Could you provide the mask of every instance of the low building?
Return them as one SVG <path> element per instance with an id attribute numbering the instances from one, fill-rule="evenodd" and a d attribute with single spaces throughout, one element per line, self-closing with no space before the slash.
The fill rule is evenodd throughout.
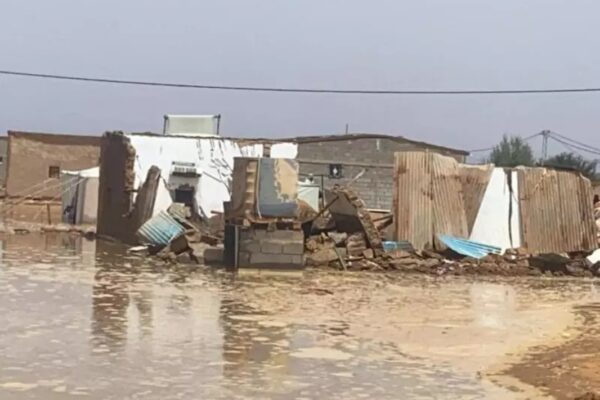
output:
<path id="1" fill-rule="evenodd" d="M 61 170 L 80 170 L 98 166 L 100 153 L 100 137 L 93 136 L 8 131 L 6 182 L 6 191 L 7 203 L 4 214 L 8 218 L 32 222 L 56 223 L 61 221 L 62 217 L 61 196 L 65 189 L 61 180 Z"/>
<path id="2" fill-rule="evenodd" d="M 391 210 L 392 206 L 394 153 L 405 151 L 427 151 L 452 157 L 459 162 L 464 162 L 469 153 L 465 151 L 408 139 L 403 137 L 379 134 L 346 134 L 344 135 L 332 135 L 297 137 L 291 140 L 298 144 L 298 152 L 297 159 L 300 164 L 300 174 L 304 177 L 311 174 L 317 183 L 322 183 L 324 187 L 331 187 L 336 184 L 344 185 L 355 179 L 351 186 L 356 193 L 363 199 L 369 208 Z"/>
<path id="3" fill-rule="evenodd" d="M 7 155 L 8 141 L 8 137 L 4 136 L 0 138 L 0 186 L 1 194 L 4 195 L 5 190 L 4 190 L 6 182 L 6 175 Z"/>

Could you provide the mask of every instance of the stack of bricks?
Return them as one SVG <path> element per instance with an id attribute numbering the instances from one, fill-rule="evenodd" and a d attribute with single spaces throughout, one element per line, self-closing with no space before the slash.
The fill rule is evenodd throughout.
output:
<path id="1" fill-rule="evenodd" d="M 304 254 L 304 235 L 302 230 L 274 230 L 272 231 L 250 227 L 239 231 L 239 242 L 238 265 L 240 267 L 303 268 L 305 263 Z"/>

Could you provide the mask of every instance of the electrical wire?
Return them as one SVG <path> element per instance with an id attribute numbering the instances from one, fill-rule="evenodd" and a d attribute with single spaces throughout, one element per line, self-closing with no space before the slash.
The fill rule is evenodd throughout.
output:
<path id="1" fill-rule="evenodd" d="M 558 137 L 552 135 L 552 133 L 551 132 L 550 136 L 552 139 L 562 144 L 564 144 L 585 152 L 596 155 L 600 155 L 600 151 L 595 151 L 585 147 L 573 144 L 574 143 L 569 143 L 563 140 Z"/>
<path id="2" fill-rule="evenodd" d="M 583 143 L 570 138 L 553 131 L 550 131 L 551 135 L 555 135 L 563 139 L 563 140 L 571 142 L 577 145 L 578 145 L 600 152 L 600 148 L 599 148 Z"/>
<path id="3" fill-rule="evenodd" d="M 491 146 L 493 147 L 479 149 L 469 150 L 466 151 L 470 153 L 485 152 L 490 151 L 494 149 L 495 147 L 496 146 Z M 542 131 L 538 133 L 534 134 L 524 138 L 522 140 L 526 142 L 534 138 L 542 135 Z"/>
<path id="4" fill-rule="evenodd" d="M 87 82 L 145 86 L 178 88 L 187 89 L 222 90 L 231 91 L 262 92 L 297 93 L 330 94 L 386 95 L 493 95 L 512 94 L 516 95 L 527 94 L 555 94 L 600 92 L 600 87 L 582 88 L 565 88 L 531 89 L 487 90 L 372 90 L 350 89 L 322 89 L 281 87 L 240 86 L 224 85 L 180 83 L 148 81 L 115 79 L 53 74 L 24 72 L 20 71 L 0 70 L 0 75 L 7 75 L 36 78 L 64 80 Z"/>

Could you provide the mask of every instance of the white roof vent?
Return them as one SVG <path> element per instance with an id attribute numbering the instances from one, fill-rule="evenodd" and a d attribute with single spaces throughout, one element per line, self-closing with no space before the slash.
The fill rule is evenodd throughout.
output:
<path id="1" fill-rule="evenodd" d="M 219 136 L 220 115 L 164 115 L 164 129 L 163 134 L 168 135 L 201 136 Z"/>

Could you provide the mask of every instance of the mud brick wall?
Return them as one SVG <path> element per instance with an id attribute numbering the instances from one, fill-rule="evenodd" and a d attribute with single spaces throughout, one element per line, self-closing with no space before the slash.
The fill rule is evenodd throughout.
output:
<path id="1" fill-rule="evenodd" d="M 239 231 L 239 242 L 238 267 L 265 267 L 288 268 L 300 268 L 304 266 L 304 236 L 302 231 L 282 230 L 268 231 L 264 229 L 257 229 L 250 228 Z"/>
<path id="2" fill-rule="evenodd" d="M 135 151 L 130 144 L 129 139 L 119 132 L 108 132 L 102 138 L 100 167 L 97 231 L 99 235 L 104 235 L 131 244 L 135 243 L 135 231 L 140 227 L 140 221 L 132 221 L 132 217 L 134 204 L 133 199 L 134 181 L 135 177 L 134 173 Z"/>
<path id="3" fill-rule="evenodd" d="M 392 210 L 393 171 L 394 153 L 401 151 L 425 150 L 439 153 L 453 157 L 462 162 L 466 159 L 464 155 L 435 147 L 429 147 L 412 142 L 405 142 L 383 138 L 360 138 L 348 140 L 314 140 L 298 143 L 298 159 L 300 163 L 300 175 L 314 174 L 316 183 L 320 183 L 320 175 L 324 175 L 324 187 L 329 188 L 336 184 L 343 185 L 352 179 L 364 169 L 365 173 L 362 177 L 352 184 L 352 188 L 365 202 L 368 208 L 374 208 Z M 329 179 L 329 164 L 343 164 L 343 179 Z"/>
<path id="4" fill-rule="evenodd" d="M 77 170 L 91 168 L 99 165 L 100 147 L 100 137 L 90 136 L 20 132 L 8 131 L 8 146 L 7 155 L 8 161 L 6 173 L 6 188 L 8 196 L 21 196 L 31 194 L 36 198 L 59 198 L 62 191 L 59 178 L 50 178 L 49 173 L 50 167 L 56 167 L 66 170 Z M 38 190 L 44 187 L 41 183 L 50 179 L 45 190 Z"/>

